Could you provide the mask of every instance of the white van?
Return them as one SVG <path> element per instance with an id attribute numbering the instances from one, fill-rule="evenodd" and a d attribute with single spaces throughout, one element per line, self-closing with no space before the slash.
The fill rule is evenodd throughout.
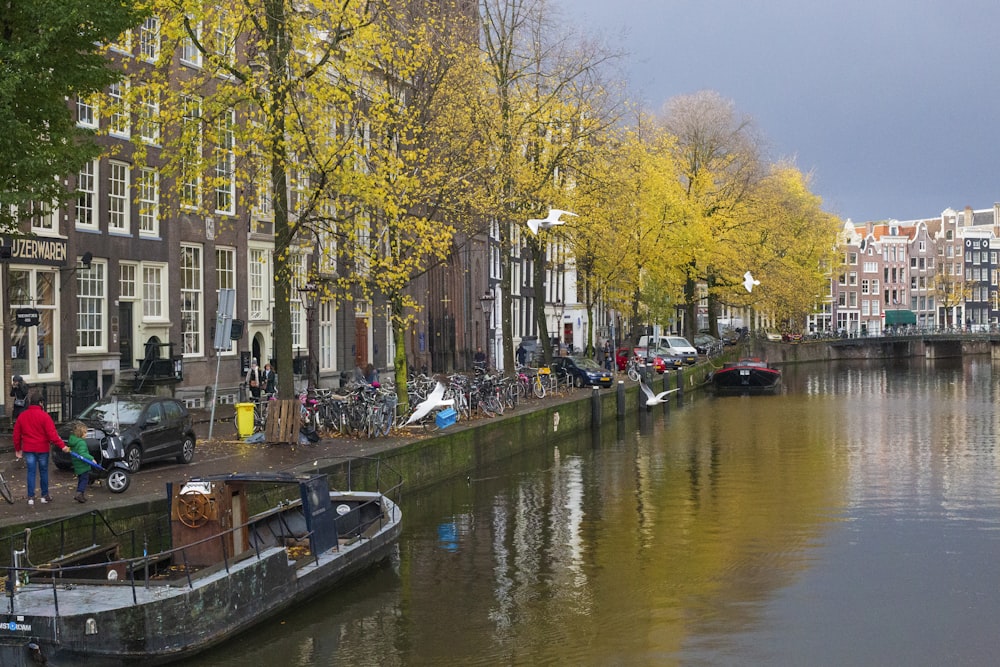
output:
<path id="1" fill-rule="evenodd" d="M 659 351 L 665 351 L 667 354 L 681 358 L 686 364 L 693 364 L 697 361 L 698 355 L 696 350 L 692 344 L 683 337 L 679 336 L 644 336 L 640 336 L 638 347 L 647 349 L 651 346 Z"/>

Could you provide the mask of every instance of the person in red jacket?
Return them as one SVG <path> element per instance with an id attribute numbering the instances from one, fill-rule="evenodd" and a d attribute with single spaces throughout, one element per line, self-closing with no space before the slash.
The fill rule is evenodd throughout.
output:
<path id="1" fill-rule="evenodd" d="M 53 421 L 49 414 L 42 408 L 41 393 L 36 387 L 28 391 L 26 410 L 20 414 L 14 425 L 13 440 L 16 459 L 24 458 L 27 464 L 27 487 L 28 505 L 34 505 L 36 468 L 40 479 L 41 503 L 51 502 L 48 487 L 48 468 L 50 448 L 52 444 L 58 445 L 63 451 L 70 451 L 58 434 Z"/>

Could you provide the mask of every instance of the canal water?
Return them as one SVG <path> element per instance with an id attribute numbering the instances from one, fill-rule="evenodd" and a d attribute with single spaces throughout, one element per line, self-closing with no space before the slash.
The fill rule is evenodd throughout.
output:
<path id="1" fill-rule="evenodd" d="M 201 666 L 442 665 L 991 665 L 1000 651 L 1000 469 L 998 455 L 1000 381 L 988 357 L 963 360 L 824 364 L 787 368 L 781 395 L 752 397 L 695 397 L 606 425 L 599 433 L 545 443 L 529 455 L 407 498 L 398 560 L 188 663 Z"/>

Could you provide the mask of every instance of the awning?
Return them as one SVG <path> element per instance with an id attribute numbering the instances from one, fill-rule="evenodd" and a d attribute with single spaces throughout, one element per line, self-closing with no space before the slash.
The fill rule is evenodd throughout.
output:
<path id="1" fill-rule="evenodd" d="M 914 312 L 909 310 L 884 310 L 885 318 L 885 326 L 893 326 L 910 324 L 915 326 L 916 322 L 916 316 Z"/>

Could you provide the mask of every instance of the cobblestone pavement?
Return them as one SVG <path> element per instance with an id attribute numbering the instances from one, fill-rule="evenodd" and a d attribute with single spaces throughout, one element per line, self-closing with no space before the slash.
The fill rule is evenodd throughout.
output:
<path id="1" fill-rule="evenodd" d="M 71 471 L 60 471 L 50 464 L 49 475 L 51 503 L 44 505 L 38 502 L 30 508 L 26 502 L 26 478 L 24 464 L 15 460 L 9 435 L 0 437 L 0 468 L 15 497 L 13 506 L 0 500 L 0 527 L 48 521 L 85 512 L 91 509 L 122 506 L 164 498 L 167 483 L 181 481 L 194 476 L 236 472 L 276 471 L 306 468 L 319 459 L 374 456 L 421 438 L 433 437 L 434 432 L 416 428 L 394 433 L 390 437 L 370 439 L 366 438 L 334 437 L 323 439 L 313 445 L 281 445 L 247 444 L 236 436 L 231 406 L 219 406 L 216 410 L 216 422 L 209 440 L 209 411 L 195 411 L 197 443 L 194 461 L 189 466 L 169 461 L 145 464 L 138 474 L 133 475 L 129 489 L 122 494 L 113 494 L 103 486 L 92 486 L 87 495 L 88 500 L 84 505 L 74 501 L 76 478 Z M 566 395 L 524 402 L 510 414 L 560 402 L 578 400 L 587 396 L 591 390 L 576 390 Z M 481 418 L 460 422 L 448 429 L 474 428 Z"/>

